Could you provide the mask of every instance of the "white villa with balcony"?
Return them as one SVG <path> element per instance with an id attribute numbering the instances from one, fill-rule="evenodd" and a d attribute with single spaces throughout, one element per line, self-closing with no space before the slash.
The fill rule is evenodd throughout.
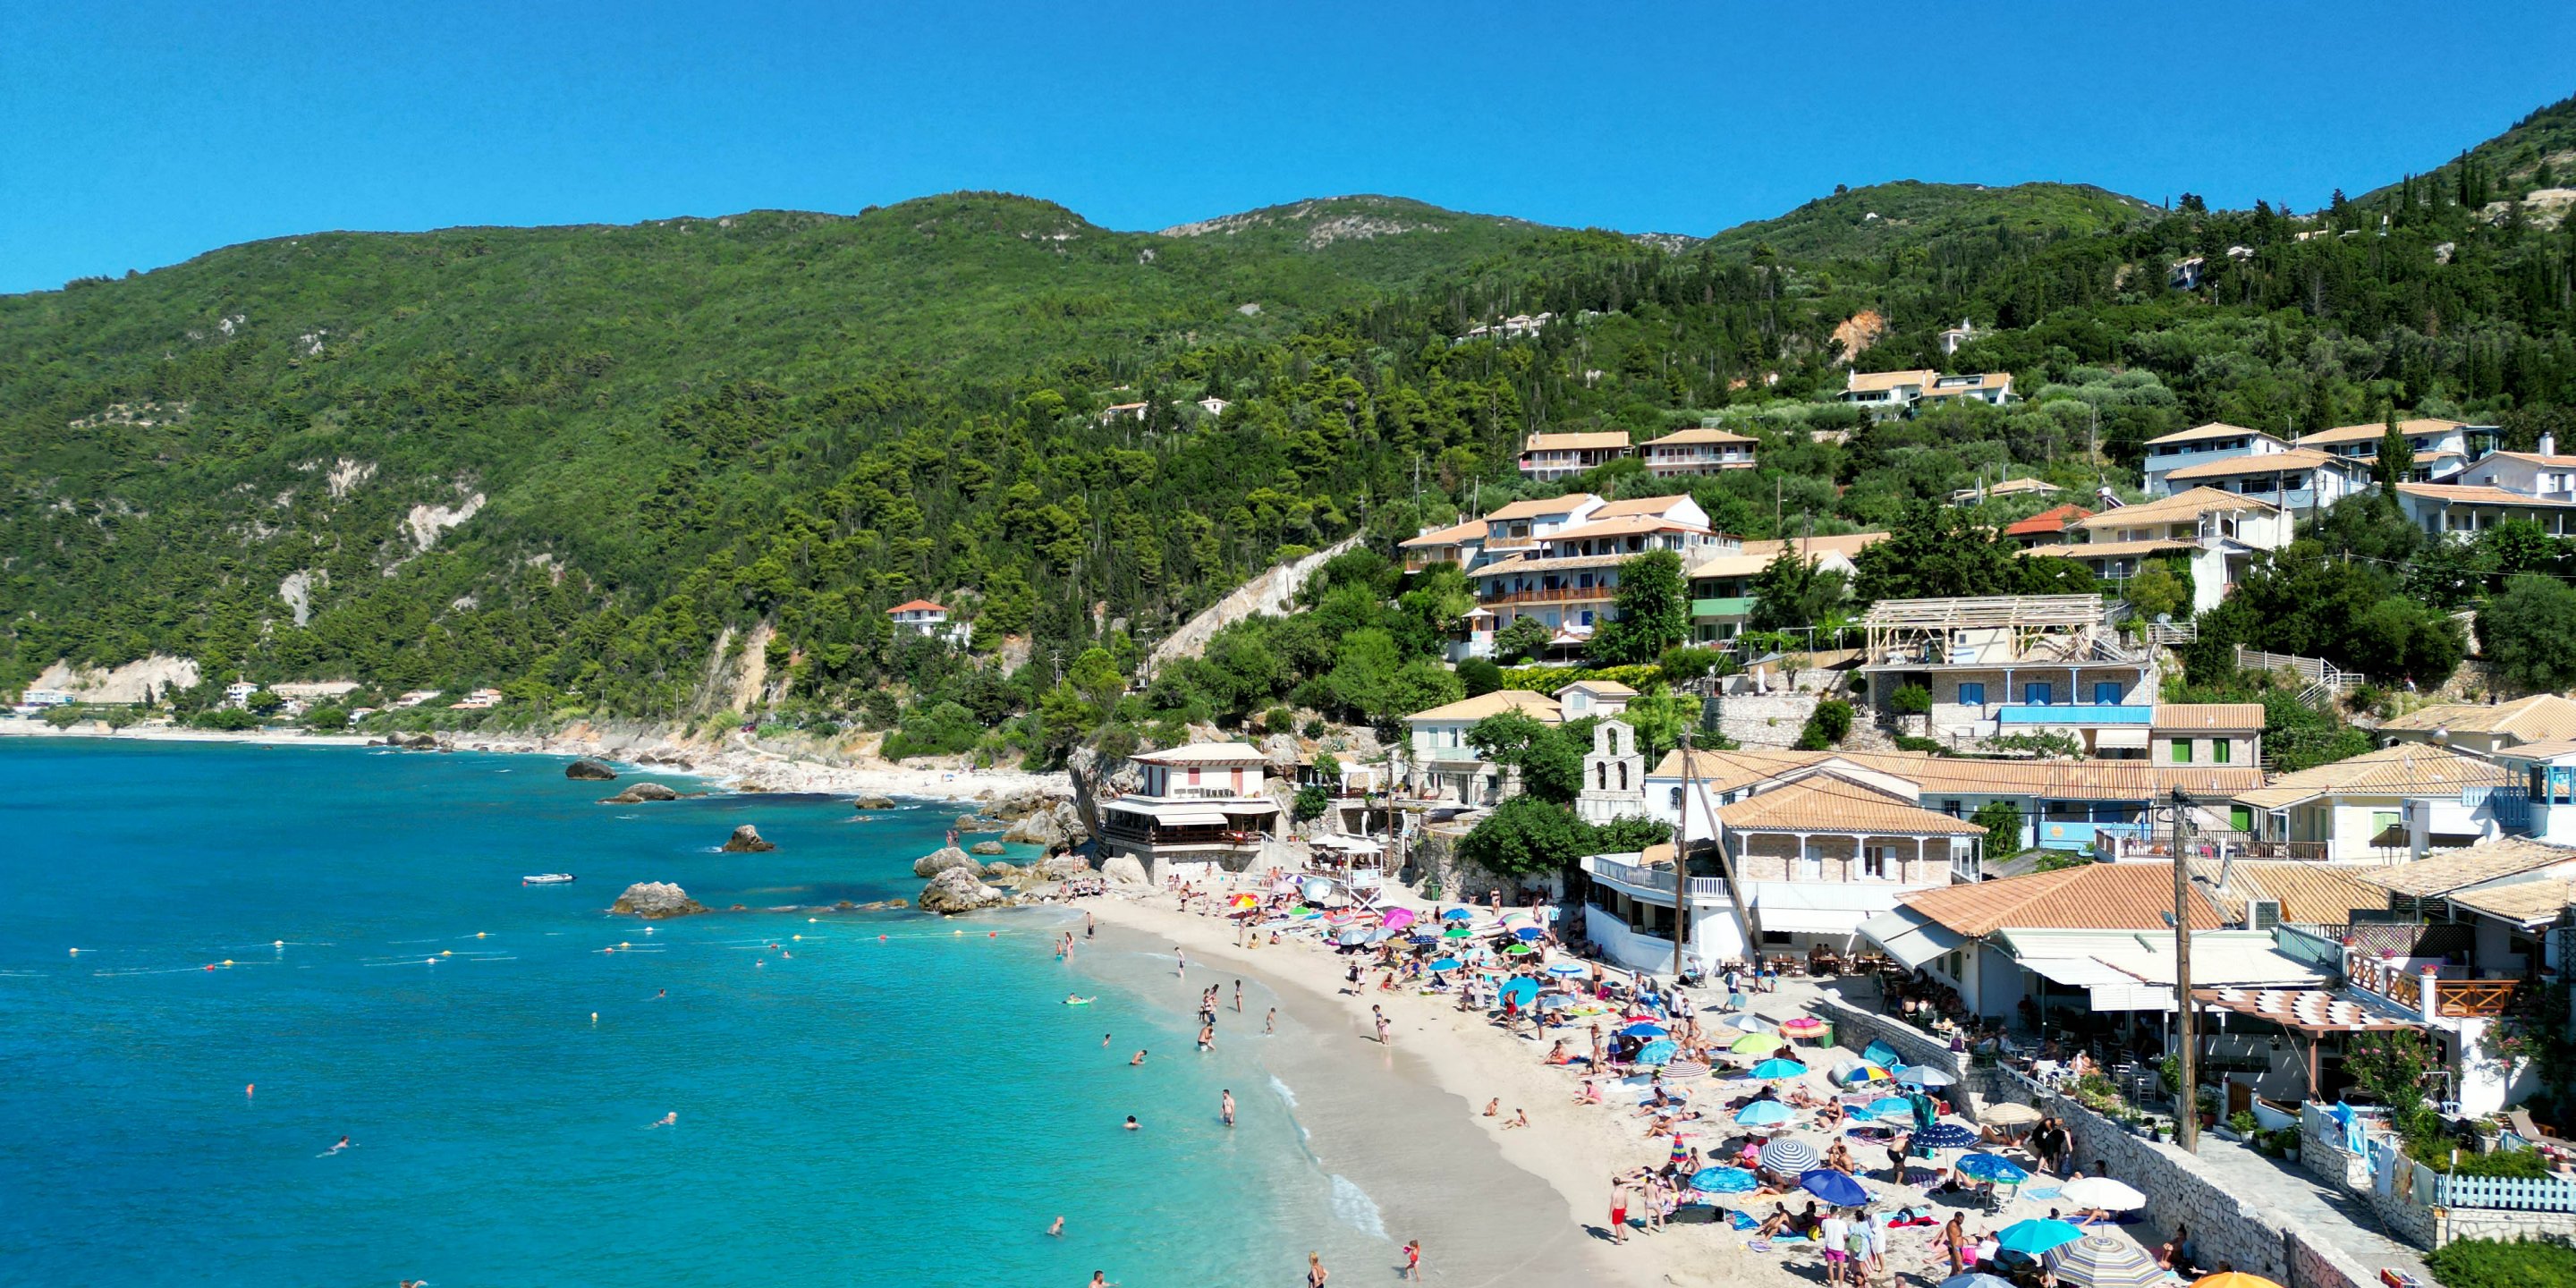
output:
<path id="1" fill-rule="evenodd" d="M 2495 452 L 2481 458 L 2444 483 L 2403 483 L 2398 486 L 2400 504 L 2408 517 L 2433 535 L 2458 534 L 2462 540 L 2508 519 L 2531 520 L 2552 536 L 2576 535 L 2576 456 L 2557 455 L 2553 436 L 2543 435 L 2537 453 Z"/>
<path id="2" fill-rule="evenodd" d="M 1739 545 L 1734 538 L 1713 532 L 1705 512 L 1687 494 L 1596 504 L 1586 509 L 1579 520 L 1559 526 L 1506 555 L 1490 520 L 1485 549 L 1497 558 L 1472 572 L 1480 607 L 1494 614 L 1493 630 L 1505 629 L 1520 617 L 1534 617 L 1564 638 L 1584 639 L 1609 615 L 1617 591 L 1619 566 L 1635 556 L 1662 549 L 1678 554 L 1686 571 L 1695 560 Z"/>
<path id="3" fill-rule="evenodd" d="M 2526 808 L 2521 776 L 2504 765 L 2424 743 L 2397 743 L 2370 753 L 2276 777 L 2262 787 L 2236 793 L 2232 799 L 2248 815 L 2246 829 L 2264 852 L 2282 857 L 2350 863 L 2390 863 L 2431 851 L 2461 848 L 2521 830 Z"/>
<path id="4" fill-rule="evenodd" d="M 1419 712 L 1406 718 L 1409 735 L 1408 774 L 1410 790 L 1419 796 L 1475 807 L 1495 805 L 1518 788 L 1515 775 L 1492 763 L 1468 740 L 1469 731 L 1485 717 L 1513 711 L 1554 726 L 1564 720 L 1559 699 L 1529 690 L 1503 689 Z"/>
<path id="5" fill-rule="evenodd" d="M 1941 738 L 1989 737 L 2031 724 L 2058 725 L 2093 714 L 2115 722 L 2131 719 L 2143 729 L 2159 688 L 2160 671 L 2152 649 L 2125 643 L 2112 623 L 2105 599 L 2088 594 L 1881 601 L 1861 618 L 1866 642 L 1861 664 L 1872 700 L 1884 707 L 1893 691 L 1911 684 L 1931 690 L 1930 734 Z M 2056 710 L 2069 705 L 2084 708 L 2137 707 L 2137 714 Z"/>
<path id="6" fill-rule="evenodd" d="M 1841 401 L 1861 406 L 1875 417 L 1910 413 L 1922 404 L 1952 401 L 1975 401 L 1999 406 L 2013 399 L 2011 376 L 2007 373 L 1976 373 L 1945 376 L 1928 368 L 1880 373 L 1849 372 Z"/>
<path id="7" fill-rule="evenodd" d="M 1754 467 L 1757 439 L 1710 427 L 1682 430 L 1644 443 L 1642 452 L 1649 471 L 1657 477 L 1698 476 Z"/>
<path id="8" fill-rule="evenodd" d="M 2136 574 L 2151 560 L 2169 558 L 2183 561 L 2193 587 L 2193 612 L 2215 609 L 2261 553 L 2282 548 L 2292 541 L 2294 521 L 2286 511 L 2262 499 L 2211 487 L 2196 487 L 2170 496 L 2073 518 L 2062 529 L 2060 543 L 2034 543 L 2018 552 L 2026 556 L 2070 558 L 2084 564 L 2100 578 L 2117 584 Z"/>
<path id="9" fill-rule="evenodd" d="M 2413 465 L 2407 482 L 2446 481 L 2490 450 L 2499 431 L 2496 426 L 2475 426 L 2456 421 L 2426 418 L 2402 420 L 2398 426 L 2412 453 Z M 2374 466 L 2387 429 L 2384 423 L 2340 426 L 2300 436 L 2294 446 L 2347 458 L 2363 465 Z"/>
<path id="10" fill-rule="evenodd" d="M 2250 456 L 2287 452 L 2291 445 L 2275 435 L 2222 423 L 2212 423 L 2147 440 L 2142 468 L 2144 488 L 2151 497 L 2168 495 L 2175 490 L 2166 481 L 2171 471 L 2190 466 Z"/>
<path id="11" fill-rule="evenodd" d="M 1102 804 L 1101 853 L 1136 857 L 1159 882 L 1163 864 L 1177 861 L 1216 862 L 1240 871 L 1279 830 L 1282 811 L 1265 791 L 1271 762 L 1259 748 L 1243 743 L 1214 743 L 1137 754 L 1130 759 L 1139 781 L 1137 789 Z"/>
<path id="12" fill-rule="evenodd" d="M 2372 487 L 2370 465 L 2311 449 L 2293 449 L 2179 466 L 2165 472 L 2162 480 L 2167 491 L 2206 486 L 2261 499 L 2292 511 L 2318 512 Z"/>
<path id="13" fill-rule="evenodd" d="M 1599 431 L 1594 432 L 1533 433 L 1527 436 L 1519 462 L 1519 471 L 1524 477 L 1537 480 L 1555 480 L 1579 475 L 1609 461 L 1632 455 L 1634 448 L 1626 431 Z"/>

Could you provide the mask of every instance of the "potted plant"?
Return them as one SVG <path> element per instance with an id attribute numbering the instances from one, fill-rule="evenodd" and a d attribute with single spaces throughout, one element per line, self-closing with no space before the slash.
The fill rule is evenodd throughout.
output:
<path id="1" fill-rule="evenodd" d="M 2214 1089 L 2204 1087 L 2197 1090 L 2195 1101 L 2202 1128 L 2214 1128 L 2217 1122 L 2218 1097 Z"/>
<path id="2" fill-rule="evenodd" d="M 2224 1126 L 2217 1131 L 2221 1138 L 2236 1141 L 2250 1141 L 2258 1129 L 2256 1117 L 2248 1110 L 2240 1110 L 2228 1116 Z"/>

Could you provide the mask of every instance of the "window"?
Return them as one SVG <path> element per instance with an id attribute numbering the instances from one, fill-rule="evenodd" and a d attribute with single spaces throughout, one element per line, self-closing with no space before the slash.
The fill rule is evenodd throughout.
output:
<path id="1" fill-rule="evenodd" d="M 1678 814 L 1683 808 L 1684 789 L 1679 787 L 1670 789 L 1669 802 L 1669 808 Z"/>
<path id="2" fill-rule="evenodd" d="M 2093 702 L 2097 704 L 2116 705 L 2121 702 L 2123 694 L 2123 686 L 2117 681 L 2095 682 L 2093 689 Z"/>
<path id="3" fill-rule="evenodd" d="M 2192 740 L 2186 738 L 2172 740 L 2172 762 L 2178 764 L 2192 763 L 2193 758 Z"/>
<path id="4" fill-rule="evenodd" d="M 2053 685 L 2042 682 L 2025 682 L 2023 692 L 2023 702 L 2028 705 L 2047 705 L 2051 703 L 2053 695 Z"/>
<path id="5" fill-rule="evenodd" d="M 1961 682 L 1958 687 L 1958 702 L 1965 705 L 1983 705 L 1985 701 L 1985 685 L 1981 682 Z"/>
<path id="6" fill-rule="evenodd" d="M 2224 738 L 2211 739 L 2211 762 L 2218 764 L 2230 763 L 2232 755 L 2231 740 Z"/>
<path id="7" fill-rule="evenodd" d="M 1883 848 L 1871 847 L 1865 851 L 1863 865 L 1864 874 L 1870 878 L 1883 879 L 1887 877 L 1887 853 Z"/>
<path id="8" fill-rule="evenodd" d="M 1962 802 L 1955 799 L 1947 799 L 1941 802 L 1941 812 L 1954 819 L 1962 816 Z"/>

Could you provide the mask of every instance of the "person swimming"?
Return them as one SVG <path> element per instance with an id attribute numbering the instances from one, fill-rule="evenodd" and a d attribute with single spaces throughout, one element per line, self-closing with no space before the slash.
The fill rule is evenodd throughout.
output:
<path id="1" fill-rule="evenodd" d="M 1096 998 L 1091 997 L 1085 997 L 1075 994 L 1069 994 L 1064 1000 L 1064 1004 L 1070 1006 L 1091 1004 Z"/>
<path id="2" fill-rule="evenodd" d="M 1146 1062 L 1147 1053 L 1146 1049 L 1139 1049 L 1130 1061 L 1131 1067 L 1140 1066 Z"/>
<path id="3" fill-rule="evenodd" d="M 317 1157 L 325 1157 L 333 1155 L 354 1147 L 350 1136 L 344 1135 L 332 1146 Z"/>
<path id="4" fill-rule="evenodd" d="M 1061 1237 L 1065 1221 L 1065 1217 L 1058 1215 L 1046 1232 L 1049 1236 Z"/>
<path id="5" fill-rule="evenodd" d="M 668 1113 L 662 1118 L 651 1124 L 648 1124 L 646 1129 L 676 1125 L 676 1110 Z"/>
<path id="6" fill-rule="evenodd" d="M 1124 1129 L 1130 1131 L 1135 1131 L 1140 1129 L 1140 1125 L 1137 1119 L 1133 1114 L 1126 1117 L 1123 1125 Z"/>

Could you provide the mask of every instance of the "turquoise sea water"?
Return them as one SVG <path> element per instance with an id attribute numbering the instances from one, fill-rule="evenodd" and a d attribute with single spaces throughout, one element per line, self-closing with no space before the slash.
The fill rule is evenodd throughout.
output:
<path id="1" fill-rule="evenodd" d="M 0 1284 L 476 1284 L 1082 1284 L 1096 1267 L 1124 1285 L 1294 1283 L 1308 1247 L 1347 1267 L 1335 1281 L 1377 1282 L 1393 1250 L 1373 1201 L 1318 1162 L 1268 1056 L 1303 1031 L 1262 1040 L 1250 1015 L 1204 1057 L 1168 962 L 1113 941 L 1058 962 L 1045 911 L 943 922 L 910 913 L 733 912 L 646 925 L 599 912 L 628 881 L 676 880 L 708 905 L 811 905 L 911 895 L 910 861 L 938 845 L 955 806 L 855 815 L 845 801 L 741 795 L 639 807 L 594 804 L 615 786 L 568 781 L 542 757 L 0 738 Z M 780 845 L 769 855 L 712 852 L 743 821 Z M 1232 1131 L 1215 1121 L 1219 1087 L 1231 1087 L 1246 1112 Z M 570 887 L 521 887 L 521 874 L 575 871 Z"/>

